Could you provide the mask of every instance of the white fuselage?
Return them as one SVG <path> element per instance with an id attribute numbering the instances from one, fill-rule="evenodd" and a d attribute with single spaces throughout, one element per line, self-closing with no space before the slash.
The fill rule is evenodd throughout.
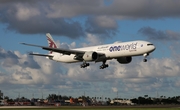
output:
<path id="1" fill-rule="evenodd" d="M 139 56 L 144 54 L 148 54 L 155 50 L 155 46 L 151 43 L 146 41 L 130 41 L 132 42 L 127 42 L 117 43 L 102 45 L 88 47 L 82 48 L 73 49 L 73 50 L 90 51 L 96 52 L 99 53 L 105 54 L 107 60 L 110 59 L 122 57 L 135 56 Z M 51 59 L 53 60 L 61 62 L 70 63 L 77 62 L 81 62 L 78 60 L 74 60 L 75 54 L 68 55 L 64 55 L 59 53 L 53 52 L 51 55 L 55 56 Z"/>

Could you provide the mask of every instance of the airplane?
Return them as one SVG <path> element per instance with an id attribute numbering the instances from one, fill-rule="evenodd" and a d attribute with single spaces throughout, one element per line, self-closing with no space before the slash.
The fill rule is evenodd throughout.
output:
<path id="1" fill-rule="evenodd" d="M 108 60 L 115 59 L 121 64 L 127 64 L 131 62 L 132 61 L 132 57 L 137 56 L 144 56 L 143 62 L 147 62 L 147 56 L 157 48 L 151 43 L 151 42 L 139 40 L 138 41 L 120 42 L 121 43 L 116 42 L 112 44 L 99 45 L 95 46 L 85 47 L 84 48 L 68 49 L 58 48 L 51 35 L 49 34 L 51 33 L 47 33 L 46 35 L 48 43 L 48 46 L 43 46 L 25 43 L 21 43 L 21 44 L 31 46 L 39 47 L 45 50 L 47 50 L 50 52 L 47 54 L 43 54 L 29 53 L 29 55 L 42 56 L 46 57 L 48 59 L 53 60 L 58 62 L 71 63 L 80 62 L 84 62 L 79 66 L 82 68 L 88 67 L 90 64 L 86 62 L 102 62 L 102 64 L 99 69 L 103 69 L 108 67 L 110 65 L 106 64 L 107 59 Z"/>

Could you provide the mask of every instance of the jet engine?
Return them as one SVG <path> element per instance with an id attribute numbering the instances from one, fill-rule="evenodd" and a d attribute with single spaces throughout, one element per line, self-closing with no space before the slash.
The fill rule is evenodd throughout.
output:
<path id="1" fill-rule="evenodd" d="M 117 58 L 117 61 L 122 64 L 127 64 L 131 62 L 132 61 L 132 57 L 121 57 Z"/>
<path id="2" fill-rule="evenodd" d="M 94 61 L 98 59 L 98 54 L 97 53 L 92 51 L 89 51 L 84 53 L 83 58 L 85 61 Z"/>

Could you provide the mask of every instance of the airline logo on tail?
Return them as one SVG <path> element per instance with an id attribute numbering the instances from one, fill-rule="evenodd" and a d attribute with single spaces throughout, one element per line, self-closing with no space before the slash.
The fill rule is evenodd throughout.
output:
<path id="1" fill-rule="evenodd" d="M 49 33 L 46 34 L 48 42 L 48 46 L 52 48 L 57 48 L 57 46 Z M 52 51 L 49 52 L 52 54 Z"/>

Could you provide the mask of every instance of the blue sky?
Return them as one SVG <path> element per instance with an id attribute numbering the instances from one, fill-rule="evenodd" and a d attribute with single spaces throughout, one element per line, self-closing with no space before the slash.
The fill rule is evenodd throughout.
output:
<path id="1" fill-rule="evenodd" d="M 133 0 L 97 0 L 93 1 L 85 0 L 78 0 L 74 1 L 70 0 L 63 1 L 53 0 L 50 1 L 46 0 L 30 0 L 32 1 L 24 0 L 2 0 L 0 3 L 0 31 L 1 35 L 0 40 L 0 89 L 7 95 L 14 98 L 20 93 L 29 97 L 35 94 L 35 97 L 41 97 L 42 93 L 46 96 L 52 93 L 59 93 L 63 95 L 71 95 L 75 97 L 84 94 L 85 91 L 88 96 L 99 96 L 116 97 L 117 90 L 119 93 L 119 97 L 125 97 L 129 98 L 141 96 L 147 94 L 153 97 L 157 94 L 170 96 L 179 95 L 180 89 L 180 62 L 179 52 L 180 30 L 180 19 L 179 11 L 180 1 L 174 0 L 157 1 L 155 0 L 136 0 L 136 2 Z M 48 52 L 39 48 L 30 47 L 19 44 L 19 43 L 23 42 L 41 45 L 48 45 L 44 34 L 48 33 L 49 31 L 60 48 L 74 48 L 95 45 L 111 43 L 118 41 L 145 40 L 152 42 L 156 46 L 156 50 L 148 57 L 148 63 L 142 63 L 143 57 L 133 57 L 133 61 L 129 64 L 125 65 L 119 64 L 116 60 L 108 61 L 110 67 L 103 70 L 99 69 L 100 63 L 94 64 L 84 70 L 79 67 L 81 63 L 71 64 L 57 63 L 41 57 L 36 57 L 28 56 L 27 52 L 32 51 L 40 53 L 44 53 Z"/>

